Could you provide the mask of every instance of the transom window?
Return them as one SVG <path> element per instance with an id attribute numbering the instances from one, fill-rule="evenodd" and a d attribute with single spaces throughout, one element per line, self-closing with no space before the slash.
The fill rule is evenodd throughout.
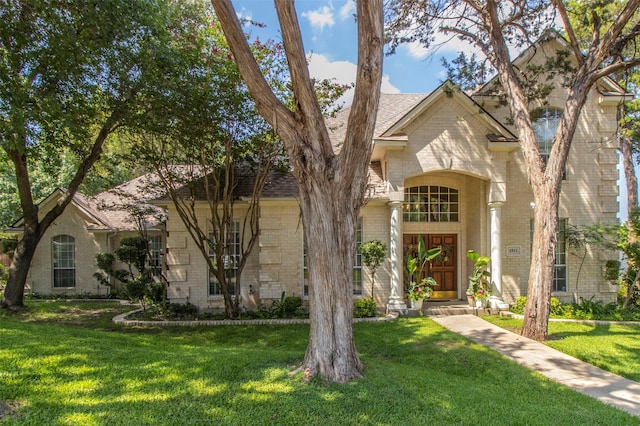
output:
<path id="1" fill-rule="evenodd" d="M 75 246 L 75 241 L 74 237 L 67 235 L 57 235 L 52 240 L 53 288 L 67 288 L 76 286 Z"/>
<path id="2" fill-rule="evenodd" d="M 442 186 L 426 185 L 405 188 L 405 192 L 403 208 L 403 218 L 405 222 L 459 222 L 459 193 L 457 189 Z"/>
<path id="3" fill-rule="evenodd" d="M 229 279 L 228 283 L 234 283 L 236 276 L 241 254 L 240 239 L 240 222 L 234 221 L 232 227 L 228 232 L 230 232 L 229 238 L 227 238 L 227 245 L 224 250 L 223 258 L 225 274 Z M 208 270 L 209 280 L 209 296 L 222 296 L 222 287 L 215 276 Z M 209 232 L 209 238 L 211 242 L 209 249 L 210 258 L 215 256 L 215 240 L 213 232 Z M 229 294 L 235 295 L 235 284 L 229 287 Z"/>

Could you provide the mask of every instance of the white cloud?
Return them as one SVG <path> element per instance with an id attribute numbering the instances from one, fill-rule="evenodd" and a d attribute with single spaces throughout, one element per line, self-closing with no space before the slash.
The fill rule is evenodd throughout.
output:
<path id="1" fill-rule="evenodd" d="M 410 57 L 417 59 L 424 59 L 430 55 L 435 54 L 441 54 L 445 52 L 459 52 L 461 51 L 468 55 L 475 53 L 479 56 L 483 56 L 480 51 L 480 49 L 470 43 L 466 42 L 451 34 L 445 35 L 441 33 L 437 33 L 431 47 L 426 48 L 418 42 L 414 42 L 408 43 L 402 47 Z"/>
<path id="2" fill-rule="evenodd" d="M 356 64 L 346 61 L 330 61 L 326 55 L 313 53 L 309 56 L 309 65 L 310 77 L 318 79 L 333 79 L 336 83 L 343 84 L 350 84 L 355 83 L 357 68 Z M 400 93 L 400 90 L 391 84 L 390 79 L 388 75 L 383 75 L 381 90 L 384 93 Z M 350 89 L 340 98 L 339 103 L 343 103 L 347 106 L 351 104 L 354 90 Z"/>
<path id="3" fill-rule="evenodd" d="M 314 11 L 300 13 L 302 16 L 308 19 L 312 27 L 321 31 L 323 30 L 325 26 L 332 27 L 335 23 L 335 19 L 334 21 L 332 7 L 324 6 Z"/>
<path id="4" fill-rule="evenodd" d="M 344 20 L 352 17 L 355 13 L 356 9 L 356 5 L 354 0 L 346 0 L 345 4 L 340 8 L 339 15 L 342 20 Z"/>

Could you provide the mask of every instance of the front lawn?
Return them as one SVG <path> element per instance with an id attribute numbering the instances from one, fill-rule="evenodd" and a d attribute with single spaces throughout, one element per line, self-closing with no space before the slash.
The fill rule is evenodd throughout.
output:
<path id="1" fill-rule="evenodd" d="M 549 339 L 546 344 L 551 347 L 603 369 L 635 381 L 640 381 L 640 323 L 636 326 L 608 324 L 593 325 L 570 322 L 549 322 Z M 501 327 L 519 334 L 522 328 L 523 320 L 519 319 L 492 316 L 484 318 Z"/>
<path id="2" fill-rule="evenodd" d="M 10 410 L 0 422 L 4 425 L 194 425 L 209 424 L 232 425 L 426 425 L 479 425 L 518 424 L 537 425 L 640 424 L 640 419 L 561 386 L 443 328 L 427 318 L 405 318 L 392 322 L 355 324 L 356 346 L 366 366 L 363 379 L 345 385 L 327 384 L 320 381 L 304 384 L 300 373 L 291 373 L 303 358 L 308 338 L 308 325 L 209 327 L 184 327 L 127 329 L 106 323 L 106 319 L 126 308 L 111 304 L 106 306 L 109 314 L 96 313 L 96 304 L 52 302 L 46 305 L 31 303 L 32 309 L 20 314 L 0 312 L 0 398 Z"/>

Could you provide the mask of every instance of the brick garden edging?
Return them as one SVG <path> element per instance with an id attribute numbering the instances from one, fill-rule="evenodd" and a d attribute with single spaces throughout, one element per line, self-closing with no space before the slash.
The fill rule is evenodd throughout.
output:
<path id="1" fill-rule="evenodd" d="M 134 313 L 142 311 L 139 309 L 133 311 L 118 315 L 111 320 L 115 323 L 130 326 L 223 326 L 246 325 L 277 325 L 300 324 L 309 324 L 309 319 L 294 318 L 292 319 L 264 319 L 242 320 L 202 320 L 180 321 L 156 321 L 134 320 L 127 320 L 126 317 Z M 396 313 L 389 313 L 383 317 L 363 318 L 354 318 L 352 322 L 383 322 L 396 320 L 400 316 Z"/>

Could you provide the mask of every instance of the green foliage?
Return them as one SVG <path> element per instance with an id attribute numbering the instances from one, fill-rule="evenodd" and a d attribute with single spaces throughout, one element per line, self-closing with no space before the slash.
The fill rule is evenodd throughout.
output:
<path id="1" fill-rule="evenodd" d="M 98 253 L 96 256 L 96 263 L 98 267 L 102 272 L 97 272 L 93 274 L 94 278 L 102 285 L 111 286 L 111 282 L 109 277 L 114 276 L 114 268 L 115 256 L 110 253 Z"/>
<path id="2" fill-rule="evenodd" d="M 526 296 L 519 296 L 510 307 L 510 311 L 514 313 L 522 315 L 524 311 L 526 304 Z"/>
<path id="3" fill-rule="evenodd" d="M 551 297 L 550 300 L 550 314 L 553 315 L 561 315 L 563 314 L 565 310 L 562 303 L 561 303 L 559 299 L 555 297 Z"/>
<path id="4" fill-rule="evenodd" d="M 9 268 L 4 265 L 5 264 L 0 263 L 0 287 L 4 288 L 4 284 L 5 285 L 9 275 Z"/>
<path id="5" fill-rule="evenodd" d="M 605 280 L 615 281 L 619 278 L 620 272 L 621 262 L 616 259 L 611 259 L 606 261 L 605 266 Z"/>
<path id="6" fill-rule="evenodd" d="M 612 303 L 606 304 L 598 300 L 594 300 L 594 296 L 588 299 L 582 298 L 579 303 L 561 303 L 558 298 L 552 297 L 550 300 L 550 315 L 557 318 L 593 320 L 628 321 L 640 321 L 640 310 L 630 307 L 626 307 L 622 304 Z M 510 311 L 522 315 L 524 312 L 526 301 L 526 296 L 519 296 L 510 307 Z"/>
<path id="7" fill-rule="evenodd" d="M 11 257 L 12 257 L 15 250 L 17 246 L 18 242 L 17 238 L 4 238 L 0 239 L 0 253 L 2 253 L 6 254 Z"/>
<path id="8" fill-rule="evenodd" d="M 302 297 L 285 296 L 285 292 L 283 291 L 279 300 L 274 300 L 269 308 L 265 311 L 263 310 L 264 317 L 275 318 L 291 318 L 299 315 L 303 304 Z"/>
<path id="9" fill-rule="evenodd" d="M 370 269 L 372 277 L 372 285 L 371 294 L 373 297 L 375 284 L 375 274 L 377 269 L 385 259 L 387 247 L 381 240 L 371 240 L 360 245 L 359 250 L 362 255 L 362 262 Z"/>
<path id="10" fill-rule="evenodd" d="M 490 291 L 490 283 L 491 273 L 486 269 L 492 258 L 486 256 L 482 256 L 477 252 L 473 250 L 468 250 L 467 254 L 467 258 L 474 262 L 472 275 L 469 278 L 469 286 L 467 290 L 468 295 L 475 295 L 479 290 Z"/>
<path id="11" fill-rule="evenodd" d="M 550 302 L 550 311 L 551 315 L 560 316 L 564 314 L 565 310 L 565 305 L 562 304 L 559 299 L 555 297 L 551 297 Z M 525 309 L 527 297 L 525 296 L 519 296 L 510 307 L 510 311 L 522 315 Z"/>
<path id="12" fill-rule="evenodd" d="M 473 52 L 469 58 L 464 52 L 459 52 L 458 56 L 449 62 L 445 57 L 441 57 L 441 62 L 446 71 L 447 78 L 459 86 L 462 90 L 467 91 L 473 90 L 486 82 L 488 78 L 487 64 L 477 58 L 476 54 Z"/>
<path id="13" fill-rule="evenodd" d="M 165 319 L 172 320 L 190 320 L 195 318 L 198 313 L 198 307 L 195 305 L 188 302 L 186 303 L 168 303 L 157 305 L 162 307 L 165 314 Z"/>
<path id="14" fill-rule="evenodd" d="M 129 300 L 142 305 L 145 310 L 147 303 L 160 304 L 166 302 L 166 288 L 163 282 L 154 277 L 151 270 L 145 267 L 148 257 L 148 240 L 142 236 L 123 237 L 118 247 L 114 250 L 115 254 L 103 253 L 96 255 L 96 263 L 102 272 L 95 273 L 94 278 L 104 285 L 110 285 L 109 277 L 113 277 L 122 283 L 123 290 Z M 114 263 L 116 259 L 126 264 L 129 268 L 114 270 Z"/>
<path id="15" fill-rule="evenodd" d="M 433 291 L 433 287 L 437 286 L 437 283 L 433 277 L 425 276 L 427 269 L 428 263 L 434 260 L 441 254 L 442 250 L 440 247 L 429 249 L 427 250 L 422 234 L 418 240 L 418 246 L 409 248 L 406 258 L 406 287 L 409 299 L 417 300 L 430 297 Z"/>
<path id="16" fill-rule="evenodd" d="M 376 303 L 374 299 L 369 297 L 358 299 L 354 302 L 354 311 L 353 316 L 356 318 L 360 318 L 375 317 L 378 312 Z"/>
<path id="17" fill-rule="evenodd" d="M 149 244 L 147 239 L 141 236 L 133 236 L 131 237 L 126 237 L 122 238 L 118 246 L 114 252 L 119 261 L 132 265 L 141 273 L 145 272 L 148 253 Z"/>

